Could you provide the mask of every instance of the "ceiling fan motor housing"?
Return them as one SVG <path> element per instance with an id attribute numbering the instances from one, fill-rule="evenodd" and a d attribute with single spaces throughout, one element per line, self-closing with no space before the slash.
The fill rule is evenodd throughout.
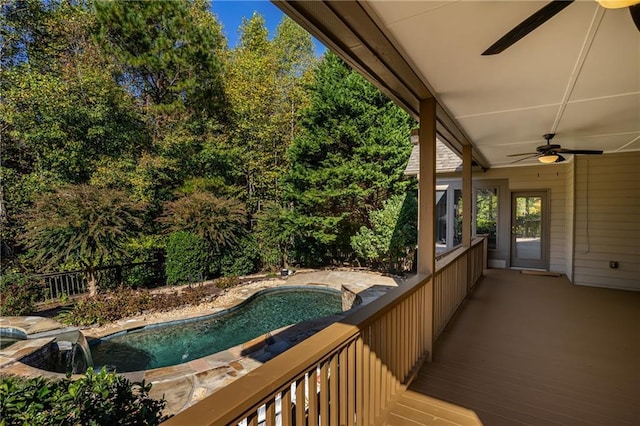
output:
<path id="1" fill-rule="evenodd" d="M 538 146 L 535 150 L 539 153 L 547 153 L 547 152 L 556 150 L 561 148 L 561 146 L 556 144 L 549 144 L 547 145 Z"/>

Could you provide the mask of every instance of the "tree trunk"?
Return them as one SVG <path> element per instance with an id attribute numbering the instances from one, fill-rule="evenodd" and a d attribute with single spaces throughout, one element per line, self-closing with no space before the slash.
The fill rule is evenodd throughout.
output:
<path id="1" fill-rule="evenodd" d="M 87 269 L 87 278 L 90 296 L 96 296 L 98 291 L 96 277 L 94 268 L 92 266 Z"/>

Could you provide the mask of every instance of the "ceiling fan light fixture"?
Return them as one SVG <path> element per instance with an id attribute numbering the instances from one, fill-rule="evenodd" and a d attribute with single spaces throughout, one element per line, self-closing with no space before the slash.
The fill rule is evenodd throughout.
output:
<path id="1" fill-rule="evenodd" d="M 601 7 L 609 9 L 624 8 L 632 6 L 636 4 L 640 3 L 640 0 L 596 0 Z"/>
<path id="2" fill-rule="evenodd" d="M 549 164 L 562 161 L 565 159 L 560 156 L 561 155 L 553 154 L 548 154 L 538 157 L 538 160 L 542 163 Z"/>

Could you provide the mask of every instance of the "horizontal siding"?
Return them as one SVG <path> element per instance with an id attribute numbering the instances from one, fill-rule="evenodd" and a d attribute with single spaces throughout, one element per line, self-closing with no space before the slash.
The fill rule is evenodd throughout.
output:
<path id="1" fill-rule="evenodd" d="M 575 249 L 576 253 L 590 254 L 594 255 L 601 254 L 605 254 L 607 259 L 614 260 L 618 260 L 621 258 L 612 259 L 610 255 L 614 253 L 628 256 L 635 261 L 640 253 L 640 248 L 630 240 L 625 240 L 629 243 L 626 245 L 606 245 L 610 240 L 601 239 L 601 241 L 590 239 L 589 244 L 578 242 L 576 242 Z M 595 251 L 592 247 L 596 247 Z"/>
<path id="2" fill-rule="evenodd" d="M 595 157 L 575 157 L 575 233 L 574 260 L 574 283 L 585 285 L 640 290 L 640 151 L 621 154 L 611 154 Z M 609 260 L 619 261 L 619 266 L 616 270 L 609 267 Z"/>
<path id="3" fill-rule="evenodd" d="M 637 290 L 629 287 L 629 283 L 630 279 L 626 278 L 604 277 L 591 274 L 581 274 L 576 273 L 574 277 L 576 284 L 580 285 L 596 287 L 616 289 L 625 290 Z M 588 270 L 584 272 L 589 272 Z"/>

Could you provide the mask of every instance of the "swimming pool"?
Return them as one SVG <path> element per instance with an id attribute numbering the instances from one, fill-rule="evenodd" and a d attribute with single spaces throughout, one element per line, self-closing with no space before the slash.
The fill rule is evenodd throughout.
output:
<path id="1" fill-rule="evenodd" d="M 118 334 L 102 338 L 91 349 L 94 365 L 98 368 L 104 365 L 115 368 L 119 372 L 129 372 L 164 367 L 183 363 L 225 350 L 248 341 L 266 333 L 285 326 L 342 312 L 342 300 L 340 291 L 328 288 L 308 287 L 289 287 L 261 291 L 237 307 L 212 315 L 191 320 L 148 326 L 142 329 Z"/>

